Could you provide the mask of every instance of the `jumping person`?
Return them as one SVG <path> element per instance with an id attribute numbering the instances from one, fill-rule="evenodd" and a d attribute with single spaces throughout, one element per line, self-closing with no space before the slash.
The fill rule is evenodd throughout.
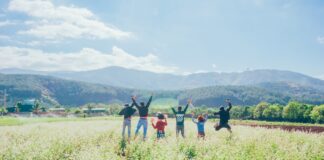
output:
<path id="1" fill-rule="evenodd" d="M 192 113 L 192 119 L 193 123 L 195 123 L 197 125 L 198 133 L 197 137 L 200 138 L 206 139 L 205 138 L 205 132 L 204 128 L 206 121 L 207 123 L 208 118 L 208 114 L 204 115 L 206 116 L 204 118 L 203 115 L 199 115 L 197 118 L 198 121 L 196 121 L 194 117 L 194 113 Z"/>
<path id="2" fill-rule="evenodd" d="M 119 115 L 123 115 L 124 117 L 123 125 L 122 134 L 123 139 L 125 139 L 125 132 L 127 126 L 128 128 L 128 141 L 130 140 L 131 134 L 131 116 L 137 111 L 133 108 L 134 104 L 133 103 L 130 107 L 129 104 L 125 104 L 123 109 L 119 112 Z"/>
<path id="3" fill-rule="evenodd" d="M 163 115 L 162 113 L 158 113 L 157 116 L 158 119 L 154 125 L 154 119 L 152 119 L 152 122 L 151 120 L 153 128 L 157 130 L 157 138 L 158 140 L 164 138 L 165 138 L 165 132 L 164 130 L 166 125 L 167 127 L 167 115 Z"/>
<path id="4" fill-rule="evenodd" d="M 140 116 L 140 119 L 139 119 L 135 133 L 135 139 L 137 138 L 138 134 L 139 131 L 142 126 L 143 126 L 143 137 L 144 141 L 146 139 L 148 123 L 147 119 L 148 115 L 149 107 L 151 103 L 153 95 L 153 93 L 150 98 L 149 99 L 149 100 L 145 106 L 145 103 L 143 102 L 141 102 L 139 106 L 136 101 L 136 97 L 134 96 L 133 95 L 132 100 L 138 111 Z"/>
<path id="5" fill-rule="evenodd" d="M 179 132 L 181 132 L 182 137 L 185 138 L 184 127 L 184 117 L 187 110 L 192 101 L 190 100 L 192 99 L 189 99 L 187 104 L 184 110 L 182 110 L 182 106 L 178 106 L 178 111 L 177 111 L 173 108 L 171 108 L 176 117 L 176 134 L 177 138 L 179 136 Z"/>
<path id="6" fill-rule="evenodd" d="M 215 112 L 214 115 L 219 115 L 220 121 L 218 125 L 216 124 L 214 127 L 216 131 L 220 130 L 222 128 L 227 128 L 227 130 L 231 133 L 232 133 L 230 125 L 229 126 L 228 122 L 230 118 L 230 114 L 229 111 L 231 110 L 232 106 L 232 105 L 229 99 L 226 100 L 227 104 L 228 102 L 229 109 L 228 107 L 225 111 L 224 107 L 221 107 L 219 112 Z"/>

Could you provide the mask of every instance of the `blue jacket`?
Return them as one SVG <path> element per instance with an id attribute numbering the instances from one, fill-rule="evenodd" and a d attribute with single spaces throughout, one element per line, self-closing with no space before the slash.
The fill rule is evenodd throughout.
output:
<path id="1" fill-rule="evenodd" d="M 208 115 L 207 115 L 203 118 L 205 118 L 205 121 L 201 122 L 196 121 L 194 117 L 192 117 L 192 121 L 196 124 L 197 124 L 198 133 L 199 132 L 204 132 L 204 126 L 206 121 L 207 123 L 208 117 Z"/>

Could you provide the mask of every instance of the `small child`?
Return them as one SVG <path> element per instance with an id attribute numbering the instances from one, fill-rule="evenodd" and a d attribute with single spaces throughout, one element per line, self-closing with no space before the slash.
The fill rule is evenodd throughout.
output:
<path id="1" fill-rule="evenodd" d="M 198 121 L 196 121 L 194 117 L 194 113 L 192 113 L 192 120 L 196 125 L 197 123 L 198 135 L 198 136 L 196 137 L 205 139 L 205 134 L 204 127 L 206 121 L 207 123 L 208 115 L 207 113 L 205 116 L 204 118 L 202 115 L 199 115 L 197 118 Z"/>
<path id="2" fill-rule="evenodd" d="M 165 132 L 164 130 L 166 125 L 167 127 L 167 115 L 163 115 L 162 113 L 158 113 L 157 116 L 158 119 L 154 125 L 154 119 L 151 120 L 153 128 L 157 130 L 157 139 L 160 139 L 165 138 Z"/>

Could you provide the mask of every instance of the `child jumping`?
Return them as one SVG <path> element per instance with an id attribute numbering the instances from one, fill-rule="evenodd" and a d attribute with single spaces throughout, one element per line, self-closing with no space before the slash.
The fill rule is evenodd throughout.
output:
<path id="1" fill-rule="evenodd" d="M 208 118 L 208 114 L 204 115 L 206 116 L 204 117 L 201 115 L 200 114 L 197 118 L 198 121 L 196 121 L 194 117 L 194 113 L 192 113 L 192 119 L 193 123 L 195 123 L 197 125 L 198 133 L 197 137 L 200 138 L 205 139 L 205 132 L 204 127 L 206 121 L 207 123 Z"/>
<path id="2" fill-rule="evenodd" d="M 157 138 L 158 140 L 164 138 L 165 138 L 165 132 L 164 130 L 166 125 L 167 127 L 167 115 L 163 115 L 162 113 L 158 113 L 157 117 L 158 119 L 154 125 L 154 119 L 152 119 L 152 122 L 151 120 L 153 128 L 157 130 Z"/>

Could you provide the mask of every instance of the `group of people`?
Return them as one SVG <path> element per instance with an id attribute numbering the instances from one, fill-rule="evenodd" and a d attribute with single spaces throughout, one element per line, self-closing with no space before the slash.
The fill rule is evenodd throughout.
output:
<path id="1" fill-rule="evenodd" d="M 140 129 L 143 128 L 143 139 L 145 140 L 147 136 L 148 122 L 148 114 L 150 105 L 152 101 L 153 95 L 151 95 L 147 103 L 142 102 L 138 105 L 137 101 L 135 96 L 132 97 L 132 105 L 126 104 L 125 103 L 125 107 L 120 111 L 119 115 L 123 115 L 124 117 L 122 133 L 123 140 L 125 137 L 126 127 L 127 129 L 128 137 L 128 141 L 130 141 L 131 135 L 131 119 L 137 110 L 140 117 L 135 132 L 135 140 L 137 137 Z M 191 99 L 190 99 L 184 109 L 179 105 L 177 109 L 171 108 L 176 118 L 176 135 L 178 138 L 180 133 L 183 138 L 185 138 L 185 131 L 184 122 L 186 113 L 189 107 L 192 103 Z M 232 107 L 232 105 L 229 99 L 227 99 L 228 108 L 226 109 L 223 107 L 220 108 L 219 112 L 214 113 L 215 117 L 218 114 L 220 119 L 219 123 L 214 125 L 215 130 L 217 131 L 225 127 L 229 132 L 232 132 L 230 126 L 228 122 L 230 118 L 230 114 L 229 113 Z M 167 114 L 157 113 L 156 118 L 152 118 L 151 121 L 152 126 L 157 132 L 157 139 L 165 138 L 165 128 L 168 124 L 167 119 Z M 194 115 L 196 114 L 192 113 L 192 122 L 196 124 L 197 126 L 198 133 L 197 137 L 204 139 L 205 137 L 205 124 L 208 119 L 208 114 L 202 115 L 198 115 L 196 119 Z M 134 105 L 136 108 L 135 110 Z"/>

